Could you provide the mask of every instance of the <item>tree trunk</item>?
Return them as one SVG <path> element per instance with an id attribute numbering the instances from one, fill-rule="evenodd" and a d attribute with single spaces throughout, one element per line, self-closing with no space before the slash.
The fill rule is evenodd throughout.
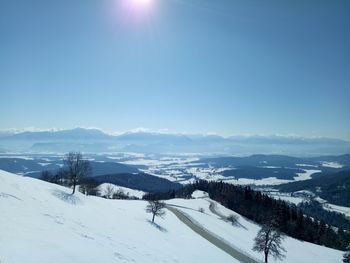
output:
<path id="1" fill-rule="evenodd" d="M 76 182 L 76 180 L 74 177 L 73 184 L 73 189 L 72 196 L 75 192 Z"/>
<path id="2" fill-rule="evenodd" d="M 265 252 L 265 263 L 268 263 L 268 254 L 269 253 Z"/>
<path id="3" fill-rule="evenodd" d="M 155 214 L 153 214 L 152 221 L 153 224 L 154 222 Z"/>

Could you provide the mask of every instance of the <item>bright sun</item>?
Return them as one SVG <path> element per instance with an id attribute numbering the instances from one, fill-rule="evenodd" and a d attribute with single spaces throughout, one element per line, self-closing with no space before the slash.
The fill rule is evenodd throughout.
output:
<path id="1" fill-rule="evenodd" d="M 133 3 L 139 5 L 144 5 L 142 6 L 150 5 L 152 1 L 153 0 L 132 0 Z"/>
<path id="2" fill-rule="evenodd" d="M 139 21 L 136 23 L 143 21 L 149 17 L 153 12 L 155 0 L 118 0 L 116 1 L 120 4 L 118 8 L 121 12 L 118 16 L 128 20 Z"/>

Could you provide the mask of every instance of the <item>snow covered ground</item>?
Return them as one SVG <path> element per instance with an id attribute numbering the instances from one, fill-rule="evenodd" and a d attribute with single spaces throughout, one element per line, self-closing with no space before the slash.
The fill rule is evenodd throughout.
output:
<path id="1" fill-rule="evenodd" d="M 279 200 L 277 199 L 283 200 L 290 203 L 297 205 L 303 202 L 309 200 L 301 197 L 294 197 L 287 193 L 285 194 L 280 193 L 276 192 L 274 193 L 267 193 L 269 196 L 273 198 Z"/>
<path id="2" fill-rule="evenodd" d="M 85 196 L 79 193 L 74 196 L 70 195 L 71 190 L 66 188 L 34 179 L 20 176 L 0 171 L 0 263 L 39 263 L 58 263 L 72 262 L 76 263 L 117 262 L 138 262 L 142 263 L 167 262 L 195 262 L 199 259 L 203 262 L 237 262 L 228 255 L 197 235 L 175 217 L 172 213 L 168 212 L 164 219 L 156 218 L 157 225 L 152 225 L 149 221 L 152 217 L 145 212 L 146 202 L 142 201 L 109 200 L 96 197 Z"/>
<path id="3" fill-rule="evenodd" d="M 185 164 L 190 163 L 194 161 L 198 161 L 200 159 L 198 158 L 190 158 L 166 157 L 162 157 L 164 158 L 156 159 L 146 159 L 144 158 L 133 160 L 123 162 L 123 163 L 133 165 L 138 165 L 157 166 L 164 165 L 181 164 Z"/>
<path id="4" fill-rule="evenodd" d="M 263 260 L 263 255 L 252 250 L 254 238 L 261 227 L 247 219 L 215 202 L 217 209 L 222 215 L 227 216 L 235 213 L 239 218 L 239 225 L 234 227 L 231 223 L 218 220 L 218 216 L 212 213 L 208 208 L 209 203 L 207 199 L 199 198 L 193 200 L 175 199 L 167 201 L 167 203 L 183 207 L 176 207 L 184 212 L 211 232 L 222 238 L 233 246 L 242 251 L 244 251 L 255 258 Z M 283 245 L 287 251 L 286 258 L 282 261 L 289 263 L 308 263 L 312 262 L 323 263 L 332 263 L 341 262 L 342 254 L 343 252 L 306 242 L 300 241 L 286 236 Z M 204 213 L 199 212 L 198 208 L 204 208 Z M 280 262 L 271 258 L 268 262 Z"/>
<path id="5" fill-rule="evenodd" d="M 258 189 L 258 190 L 262 191 L 269 196 L 275 199 L 278 199 L 286 201 L 293 204 L 297 205 L 303 202 L 309 202 L 310 200 L 314 200 L 322 204 L 323 209 L 334 212 L 340 213 L 345 215 L 345 216 L 350 218 L 350 207 L 341 206 L 332 204 L 327 201 L 317 196 L 312 192 L 305 190 L 294 192 L 295 195 L 300 194 L 297 196 L 293 196 L 289 193 L 283 193 L 276 191 L 266 191 L 270 189 Z M 300 195 L 304 193 L 304 196 Z"/>
<path id="6" fill-rule="evenodd" d="M 325 167 L 334 168 L 342 168 L 345 166 L 337 162 L 322 162 L 321 165 Z"/>
<path id="7" fill-rule="evenodd" d="M 298 175 L 291 180 L 279 179 L 275 177 L 269 177 L 261 179 L 250 179 L 246 178 L 232 179 L 226 179 L 224 180 L 225 182 L 239 185 L 253 185 L 257 186 L 270 185 L 276 185 L 283 184 L 296 181 L 308 180 L 312 178 L 311 176 L 315 173 L 321 172 L 321 170 L 309 169 L 301 169 L 305 172 L 301 173 L 295 173 Z M 267 166 L 263 167 L 267 169 Z M 220 178 L 214 178 L 217 180 Z"/>
<path id="8" fill-rule="evenodd" d="M 335 205 L 327 202 L 323 204 L 323 208 L 330 211 L 341 213 L 343 214 L 350 219 L 350 207 L 347 207 Z"/>
<path id="9" fill-rule="evenodd" d="M 222 175 L 224 171 L 236 169 L 237 168 L 231 166 L 223 167 L 213 167 L 210 165 L 206 166 L 205 164 L 199 162 L 200 159 L 196 157 L 165 157 L 160 159 L 144 158 L 135 159 L 122 162 L 123 164 L 143 165 L 147 167 L 139 169 L 146 173 L 184 184 L 191 183 L 199 179 L 213 181 L 221 180 L 230 183 L 240 185 L 254 185 L 258 186 L 267 185 L 277 185 L 295 181 L 309 180 L 314 173 L 321 172 L 321 170 L 316 169 L 317 166 L 304 164 L 296 164 L 305 172 L 297 173 L 293 179 L 280 179 L 274 176 L 261 179 L 255 179 L 227 177 Z M 264 165 L 258 167 L 267 169 L 276 168 L 281 168 L 283 167 Z M 332 165 L 329 163 L 324 163 L 321 165 Z M 334 167 L 337 164 L 331 163 Z"/>
<path id="10" fill-rule="evenodd" d="M 269 178 L 257 179 L 250 179 L 246 178 L 232 179 L 224 180 L 224 182 L 239 185 L 253 185 L 257 186 L 270 185 L 277 185 L 286 183 L 291 182 L 293 182 L 293 180 L 289 180 L 279 179 L 275 177 L 267 177 Z"/>
<path id="11" fill-rule="evenodd" d="M 293 178 L 296 181 L 300 181 L 312 179 L 311 175 L 312 176 L 315 173 L 321 172 L 321 170 L 317 170 L 303 169 L 304 173 L 297 173 L 298 176 Z"/>
<path id="12" fill-rule="evenodd" d="M 105 183 L 100 185 L 99 186 L 100 194 L 102 195 L 106 195 L 107 193 L 107 187 L 113 187 L 111 188 L 115 191 L 114 192 L 122 190 L 124 194 L 125 194 L 129 196 L 130 197 L 135 197 L 139 199 L 142 199 L 143 196 L 146 192 L 138 190 L 128 188 L 115 185 L 113 184 Z"/>
<path id="13" fill-rule="evenodd" d="M 223 262 L 239 262 L 198 235 L 180 221 L 175 215 L 168 211 L 164 218 L 156 218 L 156 225 L 150 223 L 151 215 L 145 213 L 146 201 L 109 200 L 97 197 L 87 196 L 77 192 L 73 197 L 70 189 L 38 180 L 0 171 L 0 259 L 2 263 L 72 262 L 76 263 L 103 262 L 138 262 L 142 263 L 155 262 Z M 179 208 L 204 227 L 233 246 L 261 260 L 262 255 L 252 251 L 253 240 L 260 227 L 240 216 L 240 226 L 234 226 L 220 219 L 208 209 L 209 203 L 203 192 L 198 192 L 193 195 L 199 198 L 190 200 L 176 199 L 166 202 L 188 208 Z M 342 252 L 289 238 L 285 239 L 284 245 L 288 252 L 284 262 L 308 262 L 329 263 L 341 261 Z M 218 210 L 225 215 L 236 214 L 218 204 Z M 204 213 L 199 212 L 198 208 L 204 208 Z"/>
<path id="14" fill-rule="evenodd" d="M 197 190 L 192 193 L 192 198 L 206 198 L 208 197 L 208 193 L 203 191 Z"/>
<path id="15" fill-rule="evenodd" d="M 341 206 L 329 203 L 328 201 L 323 199 L 319 197 L 316 197 L 315 200 L 322 204 L 322 205 L 324 209 L 329 211 L 341 213 L 350 218 L 350 207 Z"/>

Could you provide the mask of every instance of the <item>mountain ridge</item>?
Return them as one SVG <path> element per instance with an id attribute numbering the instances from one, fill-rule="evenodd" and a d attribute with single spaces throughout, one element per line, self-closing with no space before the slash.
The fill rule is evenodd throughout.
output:
<path id="1" fill-rule="evenodd" d="M 239 141 L 245 141 L 249 140 L 254 141 L 259 141 L 270 140 L 283 142 L 292 141 L 290 142 L 302 141 L 306 142 L 315 141 L 340 142 L 346 142 L 350 143 L 350 141 L 344 139 L 320 136 L 322 137 L 310 137 L 286 135 L 240 135 L 224 136 L 216 134 L 202 134 L 180 133 L 171 133 L 151 131 L 129 131 L 118 134 L 110 134 L 97 128 L 89 128 L 77 127 L 72 129 L 52 130 L 25 131 L 5 130 L 1 130 L 1 138 L 28 139 L 34 139 L 50 135 L 54 136 L 75 134 L 75 136 L 82 135 L 87 135 L 99 137 L 110 138 L 130 139 L 145 137 L 158 137 L 171 138 L 169 137 L 186 138 L 196 140 L 207 138 L 221 140 L 221 139 Z"/>
<path id="2" fill-rule="evenodd" d="M 350 153 L 350 141 L 332 138 L 322 137 L 309 138 L 305 137 L 287 136 L 274 135 L 268 136 L 257 135 L 247 136 L 238 136 L 224 137 L 219 135 L 177 134 L 144 131 L 128 132 L 117 135 L 110 135 L 98 129 L 75 128 L 75 129 L 52 131 L 29 131 L 4 135 L 0 137 L 0 147 L 3 151 L 14 152 L 67 152 L 75 149 L 84 152 L 133 152 L 156 153 L 185 153 L 247 155 L 258 153 L 267 154 L 277 154 L 298 156 L 299 155 L 311 156 L 326 155 L 336 155 Z"/>

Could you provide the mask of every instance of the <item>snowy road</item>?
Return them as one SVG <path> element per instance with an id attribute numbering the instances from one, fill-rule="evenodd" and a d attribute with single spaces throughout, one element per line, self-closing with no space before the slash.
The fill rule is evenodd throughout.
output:
<path id="1" fill-rule="evenodd" d="M 222 240 L 212 234 L 204 228 L 198 224 L 194 222 L 193 221 L 193 220 L 183 212 L 178 209 L 177 209 L 170 205 L 167 205 L 166 208 L 176 215 L 176 217 L 190 228 L 195 232 L 217 247 L 224 251 L 237 260 L 243 263 L 259 263 L 259 262 L 249 257 L 248 255 L 244 254 L 231 246 Z"/>

